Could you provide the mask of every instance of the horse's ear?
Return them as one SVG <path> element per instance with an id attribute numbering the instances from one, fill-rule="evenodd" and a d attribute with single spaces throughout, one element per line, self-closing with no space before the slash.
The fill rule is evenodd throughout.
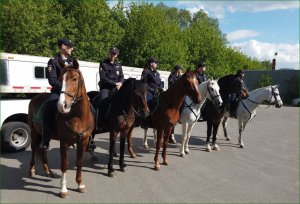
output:
<path id="1" fill-rule="evenodd" d="M 79 69 L 79 64 L 77 60 L 75 59 L 73 59 L 72 65 L 73 63 L 73 68 L 77 70 Z"/>

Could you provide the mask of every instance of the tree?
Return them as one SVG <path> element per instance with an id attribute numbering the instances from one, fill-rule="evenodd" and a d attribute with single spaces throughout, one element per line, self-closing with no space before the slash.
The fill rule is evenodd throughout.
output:
<path id="1" fill-rule="evenodd" d="M 97 61 L 101 60 L 106 57 L 108 52 L 109 48 L 113 46 L 117 46 L 120 42 L 124 35 L 124 30 L 119 26 L 117 21 L 112 17 L 112 13 L 105 0 L 94 1 L 84 0 L 65 0 L 60 3 L 68 6 L 68 11 L 64 13 L 68 19 L 72 19 L 73 23 L 73 28 L 76 32 L 71 34 L 75 37 L 76 50 L 75 48 L 74 52 L 74 56 L 81 60 L 92 61 Z"/>
<path id="2" fill-rule="evenodd" d="M 15 0 L 9 0 L 5 1 L 1 1 L 1 47 L 3 51 L 14 53 L 35 55 L 44 56 L 52 56 L 56 51 L 58 37 L 63 35 L 63 28 L 68 25 L 61 14 L 62 7 L 55 1 L 47 1 L 29 0 L 25 1 Z"/>
<path id="3" fill-rule="evenodd" d="M 126 13 L 127 19 L 125 34 L 121 46 L 124 53 L 121 55 L 125 64 L 132 66 L 143 67 L 146 59 L 152 56 L 157 58 L 160 62 L 159 69 L 170 70 L 177 63 L 185 65 L 187 57 L 187 48 L 184 44 L 183 37 L 177 23 L 169 22 L 165 15 L 163 8 L 153 6 L 152 4 L 144 3 L 138 4 L 132 3 L 129 9 Z"/>

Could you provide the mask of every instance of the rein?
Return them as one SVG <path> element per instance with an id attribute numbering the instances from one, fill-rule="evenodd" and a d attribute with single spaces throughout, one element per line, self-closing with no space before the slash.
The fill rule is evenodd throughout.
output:
<path id="1" fill-rule="evenodd" d="M 76 137 L 77 139 L 76 143 L 81 142 L 83 136 L 86 131 L 90 129 L 91 126 L 89 126 L 84 130 L 79 132 L 74 130 L 69 124 L 68 121 L 65 121 L 66 126 L 67 126 L 72 133 L 78 137 Z"/>
<path id="2" fill-rule="evenodd" d="M 279 103 L 281 100 L 282 99 L 278 100 L 277 98 L 273 87 L 271 86 L 272 93 L 271 96 L 270 100 L 267 101 L 267 105 L 268 105 L 265 109 L 269 108 L 271 105 L 275 105 Z M 252 113 L 253 114 L 247 107 L 244 103 L 242 99 L 241 102 L 244 107 L 250 115 L 249 119 L 248 119 L 249 121 L 252 117 Z M 260 104 L 262 103 L 259 103 L 248 98 L 246 99 L 255 104 L 261 105 Z M 274 103 L 270 102 L 272 101 L 272 99 L 273 95 L 275 99 Z"/>

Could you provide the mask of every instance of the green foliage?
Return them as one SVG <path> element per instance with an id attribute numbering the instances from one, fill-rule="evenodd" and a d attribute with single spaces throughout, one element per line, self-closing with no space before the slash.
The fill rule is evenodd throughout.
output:
<path id="1" fill-rule="evenodd" d="M 128 8 L 124 9 L 123 0 L 118 0 L 118 4 L 112 8 L 108 7 L 108 2 L 104 0 L 50 0 L 46 1 L 34 0 L 6 0 L 0 2 L 1 10 L 0 33 L 0 51 L 6 52 L 44 56 L 53 56 L 57 51 L 57 39 L 63 37 L 68 38 L 75 42 L 74 57 L 82 60 L 98 62 L 106 57 L 108 49 L 112 46 L 117 46 L 120 50 L 119 57 L 123 65 L 139 67 L 143 67 L 147 58 L 151 56 L 156 57 L 161 62 L 158 68 L 164 70 L 171 70 L 175 64 L 180 64 L 186 69 L 195 69 L 197 64 L 202 61 L 206 62 L 208 75 L 215 78 L 231 73 L 235 73 L 237 69 L 256 70 L 271 70 L 271 63 L 267 61 L 260 61 L 249 57 L 236 48 L 230 47 L 225 35 L 220 30 L 218 20 L 210 17 L 202 10 L 192 15 L 186 10 L 168 7 L 161 3 L 155 5 L 145 2 L 131 3 Z"/>
<path id="2" fill-rule="evenodd" d="M 126 14 L 127 18 L 127 22 L 125 32 L 126 34 L 123 39 L 121 45 L 121 51 L 122 49 L 121 57 L 124 63 L 133 66 L 143 67 L 147 58 L 151 56 L 158 58 L 160 62 L 159 69 L 165 70 L 169 70 L 177 63 L 184 65 L 186 61 L 186 56 L 187 52 L 186 47 L 183 42 L 179 27 L 178 27 L 176 22 L 169 22 L 169 20 L 165 18 L 164 12 L 165 12 L 164 8 L 159 7 L 155 7 L 151 4 L 142 3 L 139 5 L 135 4 L 131 4 L 129 9 Z"/>
<path id="3" fill-rule="evenodd" d="M 255 86 L 255 90 L 257 88 L 265 87 L 268 86 L 273 85 L 273 81 L 271 76 L 268 74 L 263 74 L 256 84 Z"/>

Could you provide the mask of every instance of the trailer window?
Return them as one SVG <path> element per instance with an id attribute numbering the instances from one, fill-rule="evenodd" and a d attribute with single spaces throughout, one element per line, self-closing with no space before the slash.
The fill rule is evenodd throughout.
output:
<path id="1" fill-rule="evenodd" d="M 46 67 L 44 67 L 36 66 L 35 69 L 35 78 L 42 79 L 47 78 L 46 73 Z"/>
<path id="2" fill-rule="evenodd" d="M 1 58 L 0 63 L 0 84 L 3 85 L 7 85 L 8 83 L 8 79 L 7 64 L 7 60 L 2 60 Z"/>

